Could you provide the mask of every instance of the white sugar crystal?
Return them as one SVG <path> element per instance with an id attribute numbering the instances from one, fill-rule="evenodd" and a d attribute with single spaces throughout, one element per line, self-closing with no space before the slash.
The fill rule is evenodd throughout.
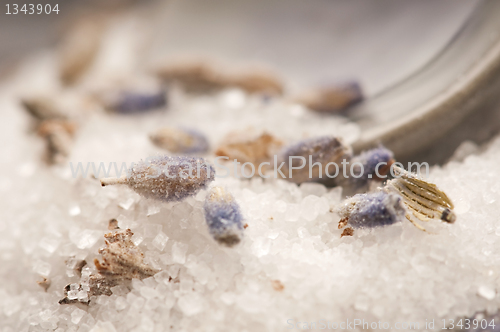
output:
<path id="1" fill-rule="evenodd" d="M 81 302 L 87 302 L 89 298 L 88 289 L 83 289 L 77 292 L 77 299 Z"/>
<path id="2" fill-rule="evenodd" d="M 238 89 L 230 89 L 223 92 L 220 97 L 221 99 L 221 103 L 226 107 L 232 109 L 238 109 L 243 107 L 245 103 L 246 99 L 245 93 L 242 90 Z"/>
<path id="3" fill-rule="evenodd" d="M 156 224 L 147 224 L 145 225 L 144 226 L 144 237 L 147 238 L 154 238 L 160 233 L 162 229 L 162 225 Z"/>
<path id="4" fill-rule="evenodd" d="M 287 208 L 287 203 L 282 200 L 278 200 L 274 203 L 273 207 L 275 211 L 279 213 L 283 213 L 285 212 Z"/>
<path id="5" fill-rule="evenodd" d="M 137 223 L 132 219 L 129 217 L 122 214 L 115 219 L 118 221 L 118 226 L 122 229 L 132 228 L 136 227 Z"/>
<path id="6" fill-rule="evenodd" d="M 298 204 L 289 204 L 286 211 L 285 216 L 285 221 L 297 221 L 299 218 L 301 210 Z"/>
<path id="7" fill-rule="evenodd" d="M 45 277 L 49 276 L 49 275 L 51 271 L 51 264 L 48 263 L 41 260 L 36 260 L 38 261 L 34 262 L 33 269 L 34 272 L 40 275 Z"/>
<path id="8" fill-rule="evenodd" d="M 196 293 L 189 293 L 180 297 L 178 301 L 178 305 L 181 311 L 187 316 L 192 316 L 201 313 L 205 308 L 205 301 L 203 297 Z"/>
<path id="9" fill-rule="evenodd" d="M 69 209 L 69 215 L 72 216 L 76 216 L 81 214 L 81 210 L 79 206 L 77 205 L 73 206 Z"/>
<path id="10" fill-rule="evenodd" d="M 71 322 L 74 324 L 78 324 L 83 317 L 86 313 L 85 311 L 77 308 L 75 308 L 71 314 Z"/>
<path id="11" fill-rule="evenodd" d="M 320 201 L 319 197 L 313 195 L 309 195 L 303 199 L 300 205 L 300 216 L 303 218 L 308 221 L 312 221 L 316 219 L 319 213 L 318 209 L 316 209 L 316 204 Z"/>
<path id="12" fill-rule="evenodd" d="M 143 307 L 145 303 L 145 299 L 141 297 L 137 297 L 130 305 L 132 310 L 139 310 Z"/>
<path id="13" fill-rule="evenodd" d="M 98 321 L 97 324 L 88 332 L 116 332 L 116 330 L 114 326 L 111 322 L 106 322 Z"/>
<path id="14" fill-rule="evenodd" d="M 125 210 L 129 210 L 132 206 L 134 203 L 134 198 L 128 198 L 126 201 L 119 203 L 119 206 Z"/>
<path id="15" fill-rule="evenodd" d="M 149 299 L 156 297 L 157 295 L 156 291 L 153 288 L 144 286 L 140 288 L 140 293 L 144 298 Z"/>
<path id="16" fill-rule="evenodd" d="M 32 163 L 23 163 L 19 168 L 18 174 L 23 177 L 30 177 L 35 173 L 36 169 L 36 164 Z"/>
<path id="17" fill-rule="evenodd" d="M 169 238 L 162 232 L 161 232 L 156 235 L 157 236 L 153 239 L 152 243 L 154 247 L 161 251 L 165 248 L 166 245 Z"/>
<path id="18" fill-rule="evenodd" d="M 51 238 L 45 237 L 40 240 L 39 246 L 43 249 L 50 253 L 54 253 L 58 247 L 60 243 L 61 242 L 57 239 L 55 238 Z"/>
<path id="19" fill-rule="evenodd" d="M 69 290 L 67 294 L 67 298 L 70 300 L 74 300 L 78 298 L 78 291 L 76 290 Z"/>
<path id="20" fill-rule="evenodd" d="M 128 305 L 127 300 L 123 297 L 119 296 L 121 297 L 116 298 L 115 302 L 115 306 L 116 310 L 120 311 L 125 309 Z"/>
<path id="21" fill-rule="evenodd" d="M 258 238 L 252 245 L 252 251 L 257 257 L 261 257 L 268 254 L 270 250 L 272 244 L 270 239 L 261 237 L 263 238 Z"/>
<path id="22" fill-rule="evenodd" d="M 188 245 L 185 244 L 180 242 L 177 242 L 172 245 L 172 256 L 173 262 L 181 264 L 184 264 L 186 259 L 186 254 L 188 249 Z"/>
<path id="23" fill-rule="evenodd" d="M 488 300 L 493 300 L 496 296 L 496 290 L 487 286 L 480 286 L 478 289 L 478 294 L 484 298 Z"/>
<path id="24" fill-rule="evenodd" d="M 135 234 L 131 237 L 131 240 L 134 244 L 136 246 L 140 245 L 144 240 L 144 238 L 141 234 L 137 233 L 133 233 Z"/>
<path id="25" fill-rule="evenodd" d="M 104 235 L 101 231 L 86 229 L 82 230 L 76 229 L 70 233 L 70 237 L 73 242 L 79 249 L 83 249 L 90 248 Z"/>
<path id="26" fill-rule="evenodd" d="M 160 204 L 156 203 L 150 203 L 150 205 L 148 205 L 148 210 L 147 215 L 148 217 L 159 213 L 161 209 L 161 208 Z"/>
<path id="27" fill-rule="evenodd" d="M 327 189 L 324 185 L 316 183 L 313 183 L 305 182 L 300 185 L 300 188 L 302 192 L 304 197 L 308 196 L 309 195 L 321 196 L 327 193 Z"/>

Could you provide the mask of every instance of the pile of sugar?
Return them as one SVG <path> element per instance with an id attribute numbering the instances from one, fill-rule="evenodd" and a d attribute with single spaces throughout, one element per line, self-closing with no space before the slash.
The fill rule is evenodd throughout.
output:
<path id="1" fill-rule="evenodd" d="M 430 179 L 448 194 L 456 206 L 457 223 L 437 228 L 434 235 L 422 232 L 406 221 L 382 228 L 356 231 L 353 237 L 340 238 L 339 217 L 333 212 L 341 203 L 341 188 L 328 189 L 318 184 L 295 185 L 282 180 L 254 178 L 250 180 L 232 178 L 218 179 L 213 183 L 227 188 L 239 202 L 247 225 L 243 242 L 235 248 L 220 247 L 208 234 L 202 211 L 206 190 L 181 202 L 164 204 L 145 200 L 125 186 L 102 187 L 92 176 L 73 178 L 69 165 L 49 168 L 39 160 L 44 146 L 37 136 L 28 133 L 29 118 L 18 103 L 19 97 L 30 85 L 51 86 L 55 60 L 51 53 L 29 61 L 12 80 L 0 86 L 0 107 L 5 120 L 0 123 L 1 144 L 0 185 L 0 332 L 43 331 L 69 332 L 198 330 L 207 331 L 277 331 L 291 328 L 290 323 L 363 319 L 369 322 L 419 322 L 422 331 L 426 321 L 467 317 L 479 311 L 496 312 L 500 304 L 496 291 L 500 286 L 500 226 L 497 221 L 500 186 L 496 172 L 500 158 L 500 138 L 495 139 L 483 152 L 470 155 L 431 170 Z M 82 123 L 69 161 L 76 162 L 132 162 L 161 152 L 147 140 L 147 133 L 163 124 L 189 125 L 204 132 L 215 147 L 226 132 L 248 128 L 265 129 L 288 141 L 328 133 L 344 137 L 348 143 L 357 139 L 358 127 L 336 117 L 322 118 L 297 106 L 247 96 L 238 90 L 227 90 L 213 97 L 190 98 L 175 94 L 172 109 L 131 117 L 92 112 Z M 162 271 L 151 278 L 133 281 L 131 291 L 119 286 L 113 289 L 113 295 L 93 298 L 90 305 L 59 305 L 65 285 L 79 281 L 73 268 L 78 260 L 85 259 L 91 269 L 99 248 L 103 247 L 108 221 L 116 217 L 121 228 L 130 228 L 134 233 L 134 241 L 145 254 L 145 262 Z M 52 283 L 46 293 L 37 283 L 45 277 Z"/>

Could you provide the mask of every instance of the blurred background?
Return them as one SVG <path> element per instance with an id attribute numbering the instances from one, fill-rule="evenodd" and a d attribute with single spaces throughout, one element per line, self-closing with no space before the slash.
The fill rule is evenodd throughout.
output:
<path id="1" fill-rule="evenodd" d="M 264 68 L 282 80 L 285 100 L 296 102 L 294 96 L 308 94 L 306 90 L 343 82 L 356 82 L 361 88 L 363 102 L 347 106 L 350 112 L 336 113 L 360 125 L 361 135 L 353 149 L 361 151 L 382 143 L 393 151 L 400 160 L 427 161 L 432 164 L 446 162 L 462 141 L 470 140 L 480 144 L 490 139 L 500 128 L 498 92 L 500 88 L 500 52 L 496 51 L 500 37 L 500 7 L 495 0 L 432 0 L 410 1 L 386 0 L 373 1 L 317 0 L 275 0 L 259 1 L 237 0 L 210 0 L 82 1 L 70 0 L 63 3 L 45 2 L 53 6 L 58 5 L 59 14 L 3 14 L 0 23 L 0 78 L 6 78 L 15 71 L 21 60 L 45 52 L 60 55 L 69 53 L 78 62 L 78 55 L 95 47 L 103 53 L 95 58 L 88 54 L 89 65 L 86 69 L 97 76 L 87 81 L 86 89 L 102 90 L 97 81 L 111 77 L 131 82 L 140 80 L 142 74 L 149 75 L 164 64 L 191 57 L 196 57 L 218 65 L 222 70 Z M 75 26 L 96 26 L 95 32 L 75 33 Z M 19 9 L 27 1 L 17 3 Z M 84 45 L 87 36 L 91 44 Z M 313 108 L 302 100 L 303 106 Z"/>
<path id="2" fill-rule="evenodd" d="M 18 60 L 38 50 L 55 46 L 74 22 L 85 17 L 102 18 L 131 8 L 141 13 L 151 24 L 153 38 L 148 51 L 152 60 L 172 55 L 197 53 L 235 62 L 247 62 L 263 63 L 275 69 L 295 86 L 315 84 L 323 81 L 355 78 L 361 81 L 368 95 L 372 95 L 414 72 L 436 54 L 453 37 L 478 2 L 471 0 L 432 0 L 410 1 L 386 0 L 375 1 L 287 0 L 250 1 L 244 0 L 149 0 L 145 1 L 93 0 L 86 1 L 68 0 L 61 2 L 49 0 L 45 2 L 59 7 L 59 14 L 41 15 L 6 15 L 5 4 L 0 22 L 0 72 L 3 77 L 11 71 Z M 30 1 L 18 1 L 19 6 Z"/>

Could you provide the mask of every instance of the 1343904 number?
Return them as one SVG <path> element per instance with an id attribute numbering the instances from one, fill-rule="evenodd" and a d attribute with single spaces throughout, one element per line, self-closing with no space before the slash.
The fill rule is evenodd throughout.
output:
<path id="1" fill-rule="evenodd" d="M 7 10 L 6 14 L 14 14 L 12 15 L 21 14 L 26 14 L 30 15 L 35 14 L 49 14 L 53 13 L 58 14 L 59 12 L 58 3 L 52 6 L 49 4 L 25 4 L 21 5 L 15 4 L 6 4 Z"/>
<path id="2" fill-rule="evenodd" d="M 495 325 L 494 318 L 490 321 L 483 319 L 461 319 L 457 322 L 452 319 L 442 319 L 443 325 L 442 329 L 450 330 L 453 329 L 457 330 L 458 329 L 470 330 L 471 328 L 475 330 L 479 328 L 479 327 L 484 330 L 488 327 L 494 329 Z"/>

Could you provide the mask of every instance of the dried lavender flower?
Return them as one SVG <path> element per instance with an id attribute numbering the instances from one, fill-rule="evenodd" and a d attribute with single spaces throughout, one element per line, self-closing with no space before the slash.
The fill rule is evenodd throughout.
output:
<path id="1" fill-rule="evenodd" d="M 205 217 L 211 235 L 219 244 L 231 247 L 239 243 L 243 236 L 243 217 L 240 211 L 240 208 L 232 195 L 221 187 L 213 187 L 210 191 L 205 201 L 204 207 Z"/>
<path id="2" fill-rule="evenodd" d="M 363 190 L 367 190 L 370 181 L 375 180 L 382 181 L 389 172 L 391 165 L 395 162 L 392 151 L 391 151 L 381 145 L 380 147 L 365 151 L 360 154 L 353 157 L 349 162 L 350 167 L 349 172 L 345 172 L 349 177 L 343 177 L 344 172 L 340 173 L 336 181 L 336 184 L 342 186 L 348 196 L 349 195 Z"/>
<path id="3" fill-rule="evenodd" d="M 341 173 L 341 163 L 344 159 L 349 160 L 352 154 L 351 148 L 343 143 L 342 139 L 332 136 L 323 136 L 304 140 L 284 148 L 280 153 L 279 163 L 284 162 L 282 169 L 281 169 L 287 180 L 298 184 L 305 182 L 328 182 L 332 180 L 327 177 L 326 170 L 332 177 L 335 173 L 335 167 L 332 163 L 336 164 Z M 290 166 L 295 167 L 300 169 L 293 169 L 290 174 Z"/>
<path id="4" fill-rule="evenodd" d="M 194 129 L 166 127 L 158 130 L 149 136 L 151 141 L 157 146 L 174 153 L 203 153 L 208 151 L 209 147 L 207 138 L 200 132 Z"/>
<path id="5" fill-rule="evenodd" d="M 158 200 L 166 202 L 173 201 L 178 201 L 195 194 L 201 189 L 205 188 L 207 184 L 214 180 L 215 174 L 215 169 L 202 158 L 193 158 L 181 156 L 159 156 L 140 162 L 132 167 L 128 174 L 119 178 L 105 178 L 100 180 L 102 186 L 118 184 L 125 184 L 144 197 Z"/>
<path id="6" fill-rule="evenodd" d="M 161 90 L 153 92 L 122 91 L 112 98 L 112 101 L 108 103 L 107 108 L 108 108 L 118 113 L 127 114 L 140 113 L 160 108 L 166 105 L 167 99 L 165 91 Z"/>
<path id="7" fill-rule="evenodd" d="M 306 91 L 296 97 L 294 101 L 298 102 L 315 111 L 323 113 L 339 113 L 360 102 L 363 100 L 363 92 L 358 82 L 354 81 L 348 81 L 350 82 L 332 84 L 319 87 Z"/>
<path id="8" fill-rule="evenodd" d="M 346 200 L 344 204 L 340 208 L 338 212 L 341 218 L 339 225 L 339 229 L 348 224 L 354 228 L 373 227 L 389 225 L 404 219 L 406 211 L 400 196 L 392 193 L 388 193 L 384 191 L 378 191 L 374 193 L 358 194 Z"/>

